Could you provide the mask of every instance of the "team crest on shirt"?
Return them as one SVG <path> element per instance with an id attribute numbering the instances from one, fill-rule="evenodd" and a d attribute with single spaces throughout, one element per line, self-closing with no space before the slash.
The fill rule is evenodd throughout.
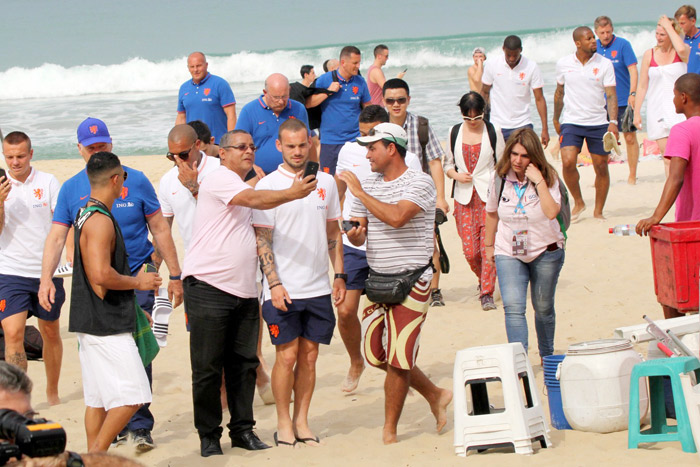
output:
<path id="1" fill-rule="evenodd" d="M 3 299 L 1 300 L 0 301 L 0 312 L 4 312 L 6 308 L 6 301 L 7 300 Z"/>
<path id="2" fill-rule="evenodd" d="M 359 87 L 355 86 L 353 86 L 352 89 L 353 94 L 357 95 L 359 91 Z"/>
<path id="3" fill-rule="evenodd" d="M 204 91 L 203 90 L 205 96 L 208 96 L 210 94 L 211 90 L 210 88 L 205 88 Z"/>
<path id="4" fill-rule="evenodd" d="M 599 69 L 598 68 L 594 68 L 593 71 L 593 73 L 596 77 L 599 72 Z"/>
<path id="5" fill-rule="evenodd" d="M 124 186 L 123 185 L 121 192 L 120 197 L 123 201 L 128 195 L 128 187 Z"/>
<path id="6" fill-rule="evenodd" d="M 525 76 L 525 74 L 526 73 L 523 72 L 519 73 L 519 78 L 521 81 L 524 80 Z"/>
<path id="7" fill-rule="evenodd" d="M 321 200 L 325 201 L 326 197 L 326 189 L 324 188 L 318 188 L 317 191 L 318 197 L 322 199 Z"/>
<path id="8" fill-rule="evenodd" d="M 38 189 L 34 189 L 33 192 L 34 196 L 39 200 L 41 200 L 43 196 L 44 190 L 41 188 L 36 188 Z"/>
<path id="9" fill-rule="evenodd" d="M 611 53 L 611 57 L 614 58 L 617 56 L 617 51 L 615 50 L 614 49 Z"/>
<path id="10" fill-rule="evenodd" d="M 269 331 L 272 337 L 277 338 L 279 335 L 279 329 L 278 325 L 274 324 L 270 324 L 272 325 L 268 325 Z"/>
<path id="11" fill-rule="evenodd" d="M 97 125 L 93 125 L 89 127 L 89 129 L 90 133 L 95 134 L 97 134 L 98 129 Z"/>

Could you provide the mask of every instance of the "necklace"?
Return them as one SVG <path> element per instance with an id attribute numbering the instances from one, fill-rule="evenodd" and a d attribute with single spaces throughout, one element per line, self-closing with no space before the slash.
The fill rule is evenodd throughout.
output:
<path id="1" fill-rule="evenodd" d="M 109 212 L 110 212 L 110 209 L 102 202 L 90 196 L 89 201 L 102 208 Z"/>

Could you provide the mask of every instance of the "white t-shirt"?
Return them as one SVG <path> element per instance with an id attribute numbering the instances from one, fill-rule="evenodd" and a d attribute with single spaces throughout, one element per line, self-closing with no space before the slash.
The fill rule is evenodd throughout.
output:
<path id="1" fill-rule="evenodd" d="M 394 180 L 386 182 L 382 173 L 374 173 L 362 181 L 362 187 L 371 196 L 384 203 L 397 204 L 402 200 L 410 201 L 422 209 L 402 227 L 394 228 L 378 219 L 356 198 L 351 209 L 351 217 L 368 218 L 367 237 L 367 260 L 370 267 L 379 273 L 399 273 L 417 269 L 426 265 L 432 256 L 434 248 L 434 225 L 436 202 L 436 189 L 431 177 L 421 171 L 408 168 L 401 176 Z M 432 276 L 432 271 L 429 267 L 421 277 L 427 280 Z"/>
<path id="2" fill-rule="evenodd" d="M 192 226 L 197 202 L 188 189 L 184 187 L 178 178 L 178 167 L 174 166 L 162 177 L 159 186 L 158 196 L 162 211 L 163 217 L 175 217 L 180 234 L 183 240 L 185 251 L 188 249 L 191 237 Z M 202 181 L 206 175 L 216 170 L 220 165 L 219 159 L 207 156 L 202 152 L 202 157 L 197 167 L 198 174 L 197 178 L 198 184 Z"/>
<path id="3" fill-rule="evenodd" d="M 539 68 L 536 63 L 521 55 L 520 61 L 513 70 L 507 63 L 504 55 L 493 60 L 487 60 L 484 64 L 484 71 L 482 79 L 483 84 L 492 86 L 490 93 L 491 111 L 491 121 L 506 129 L 518 128 L 533 123 L 530 115 L 531 89 L 542 88 L 544 83 Z"/>
<path id="4" fill-rule="evenodd" d="M 369 161 L 366 157 L 367 153 L 367 147 L 363 146 L 356 142 L 346 142 L 339 152 L 336 173 L 338 174 L 346 170 L 348 170 L 355 174 L 360 181 L 364 180 L 372 174 L 371 167 Z M 355 197 L 349 190 L 346 190 L 342 210 L 342 217 L 346 220 L 350 220 L 350 213 Z M 408 167 L 416 169 L 418 171 L 422 171 L 422 166 L 420 161 L 416 155 L 411 152 L 407 152 L 405 160 Z M 358 246 L 353 245 L 347 238 L 347 235 L 343 233 L 343 244 L 356 249 L 365 250 L 367 245 Z"/>
<path id="5" fill-rule="evenodd" d="M 607 124 L 608 119 L 605 107 L 606 103 L 605 87 L 615 87 L 616 83 L 613 64 L 610 60 L 597 53 L 583 65 L 574 53 L 560 59 L 556 66 L 556 75 L 557 83 L 564 85 L 564 105 L 561 123 L 566 123 L 587 126 L 595 126 Z"/>
<path id="6" fill-rule="evenodd" d="M 316 190 L 304 198 L 285 203 L 273 209 L 253 211 L 253 226 L 273 228 L 272 243 L 277 274 L 292 300 L 324 296 L 332 292 L 329 280 L 329 265 L 327 227 L 327 222 L 337 222 L 341 217 L 337 186 L 332 176 L 319 171 L 317 175 L 318 184 Z M 265 177 L 256 186 L 256 190 L 282 190 L 290 187 L 296 175 L 280 167 Z M 263 277 L 264 300 L 269 300 L 271 296 L 266 277 Z"/>
<path id="7" fill-rule="evenodd" d="M 32 168 L 28 177 L 24 183 L 17 181 L 7 172 L 8 178 L 11 183 L 11 190 L 5 202 L 5 225 L 0 237 L 0 274 L 13 275 L 31 278 L 40 278 L 44 244 L 52 224 L 53 211 L 56 205 L 61 183 L 52 175 Z"/>

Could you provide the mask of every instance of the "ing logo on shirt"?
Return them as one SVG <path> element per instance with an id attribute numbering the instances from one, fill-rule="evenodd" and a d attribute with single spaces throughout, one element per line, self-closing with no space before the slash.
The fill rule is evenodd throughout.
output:
<path id="1" fill-rule="evenodd" d="M 318 188 L 317 191 L 318 197 L 322 199 L 321 200 L 325 201 L 326 197 L 326 189 L 324 188 Z"/>
<path id="2" fill-rule="evenodd" d="M 121 191 L 120 198 L 124 200 L 128 195 L 128 187 L 123 186 Z"/>
<path id="3" fill-rule="evenodd" d="M 39 200 L 41 200 L 43 196 L 44 190 L 41 188 L 36 188 L 38 189 L 34 189 L 33 192 L 34 196 Z"/>
<path id="4" fill-rule="evenodd" d="M 593 71 L 594 76 L 597 76 L 598 72 L 599 74 L 599 70 L 598 68 L 594 68 Z"/>
<path id="5" fill-rule="evenodd" d="M 7 300 L 3 299 L 1 300 L 0 301 L 0 312 L 4 312 L 6 308 L 6 301 Z"/>
<path id="6" fill-rule="evenodd" d="M 357 95 L 359 91 L 359 87 L 355 86 L 353 86 L 352 89 L 353 94 Z"/>
<path id="7" fill-rule="evenodd" d="M 526 73 L 523 72 L 519 73 L 519 78 L 521 81 L 524 80 L 525 76 L 525 74 Z"/>
<path id="8" fill-rule="evenodd" d="M 279 329 L 278 325 L 274 324 L 273 324 L 268 325 L 268 326 L 270 334 L 272 337 L 277 338 L 278 337 L 280 332 Z"/>
<path id="9" fill-rule="evenodd" d="M 611 57 L 614 58 L 617 56 L 617 50 L 613 50 L 611 53 Z"/>
<path id="10" fill-rule="evenodd" d="M 203 90 L 205 96 L 208 96 L 210 94 L 211 90 L 210 88 L 205 88 L 204 91 Z"/>

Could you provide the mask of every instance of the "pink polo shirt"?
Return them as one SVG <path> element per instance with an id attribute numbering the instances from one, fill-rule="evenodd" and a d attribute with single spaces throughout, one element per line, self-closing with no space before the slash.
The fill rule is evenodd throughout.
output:
<path id="1" fill-rule="evenodd" d="M 224 166 L 220 166 L 216 171 L 210 173 L 201 183 L 192 228 L 192 237 L 184 260 L 183 277 L 192 276 L 218 289 L 241 298 L 257 298 L 256 274 L 257 266 L 257 253 L 255 235 L 252 225 L 252 212 L 251 208 L 228 204 L 234 197 L 244 190 L 251 189 L 237 174 Z"/>
<path id="2" fill-rule="evenodd" d="M 556 242 L 561 249 L 564 245 L 564 238 L 556 218 L 549 220 L 542 210 L 539 197 L 533 183 L 528 183 L 521 201 L 528 220 L 528 246 L 527 255 L 515 257 L 524 262 L 530 262 L 535 259 L 546 250 L 547 246 Z M 518 197 L 513 183 L 518 183 L 515 174 L 511 169 L 506 176 L 500 203 L 498 201 L 498 193 L 495 188 L 495 175 L 491 180 L 488 197 L 485 208 L 487 212 L 498 212 L 499 219 L 495 241 L 495 255 L 503 255 L 512 256 L 512 247 L 513 227 L 511 221 L 518 203 Z M 555 202 L 560 206 L 561 200 L 558 180 L 548 189 Z"/>
<path id="3" fill-rule="evenodd" d="M 676 201 L 675 221 L 681 221 L 700 220 L 700 117 L 696 116 L 675 125 L 671 129 L 664 154 L 665 158 L 680 157 L 687 161 L 683 184 Z"/>

